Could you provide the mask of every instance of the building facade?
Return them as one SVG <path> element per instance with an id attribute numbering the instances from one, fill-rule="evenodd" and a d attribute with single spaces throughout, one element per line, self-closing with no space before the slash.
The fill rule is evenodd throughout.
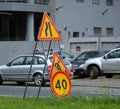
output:
<path id="1" fill-rule="evenodd" d="M 68 42 L 70 43 L 66 46 L 69 46 L 69 51 L 76 54 L 77 53 L 78 53 L 81 51 L 95 49 L 102 50 L 107 49 L 111 49 L 116 47 L 120 45 L 120 15 L 119 11 L 120 7 L 120 1 L 118 0 L 56 0 L 55 21 L 56 25 L 60 31 L 62 35 L 63 37 L 64 35 L 64 42 Z"/>
<path id="2" fill-rule="evenodd" d="M 0 41 L 35 41 L 38 33 L 42 18 L 43 14 L 45 11 L 49 13 L 50 11 L 49 0 L 0 0 Z"/>
<path id="3" fill-rule="evenodd" d="M 0 65 L 5 64 L 14 57 L 18 55 L 29 53 L 33 53 L 34 48 L 35 44 L 35 40 L 36 40 L 41 23 L 42 18 L 45 11 L 49 13 L 48 14 L 50 13 L 50 5 L 49 0 L 0 0 L 0 61 Z M 38 49 L 42 49 L 41 44 L 38 44 Z"/>
<path id="4" fill-rule="evenodd" d="M 118 0 L 0 0 L 0 52 L 1 50 L 0 57 L 0 64 L 3 64 L 7 62 L 12 58 L 17 55 L 26 53 L 33 52 L 34 49 L 35 41 L 37 37 L 42 18 L 45 11 L 48 12 L 51 16 L 57 28 L 60 32 L 63 38 L 63 39 L 60 43 L 62 48 L 66 51 L 68 51 L 75 55 L 76 55 L 83 51 L 90 50 L 97 50 L 112 49 L 120 45 L 120 15 L 119 11 L 120 7 L 120 1 Z M 42 46 L 40 42 L 37 49 L 42 49 Z M 58 47 L 55 42 L 53 42 L 53 48 Z M 48 47 L 47 45 L 46 48 Z"/>

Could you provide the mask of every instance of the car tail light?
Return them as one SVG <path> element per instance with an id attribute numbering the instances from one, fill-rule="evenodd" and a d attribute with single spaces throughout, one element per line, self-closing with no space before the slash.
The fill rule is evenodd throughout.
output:
<path id="1" fill-rule="evenodd" d="M 70 71 L 69 77 L 71 77 L 73 75 L 74 69 L 72 65 L 69 71 Z"/>
<path id="2" fill-rule="evenodd" d="M 52 66 L 50 64 L 48 67 L 49 74 L 51 70 L 51 68 Z"/>
<path id="3" fill-rule="evenodd" d="M 72 65 L 70 71 L 73 73 L 75 71 L 73 66 Z"/>

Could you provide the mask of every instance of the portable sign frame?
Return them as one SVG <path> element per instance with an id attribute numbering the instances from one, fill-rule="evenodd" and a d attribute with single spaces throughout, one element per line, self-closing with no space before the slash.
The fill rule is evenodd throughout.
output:
<path id="1" fill-rule="evenodd" d="M 32 62 L 33 62 L 35 54 L 35 52 L 37 47 L 38 41 L 42 41 L 43 52 L 45 53 L 45 50 L 44 46 L 43 41 L 48 41 L 46 40 L 50 41 L 47 53 L 47 56 L 44 54 L 46 61 L 48 58 L 49 52 L 51 47 L 52 41 L 53 40 L 55 41 L 56 40 L 58 41 L 59 49 L 61 53 L 61 50 L 59 41 L 63 39 L 62 38 L 60 34 L 57 30 L 54 24 L 50 18 L 45 11 L 43 17 L 41 27 L 39 31 L 37 39 L 34 50 L 33 55 Z M 62 64 L 61 68 L 62 66 L 64 70 L 62 71 L 60 71 L 58 72 L 58 70 L 56 70 L 58 73 L 55 73 L 54 76 L 51 72 L 52 75 L 51 76 L 53 75 L 52 82 L 54 82 L 54 78 L 56 81 L 56 78 L 63 82 L 62 86 L 64 90 L 64 87 L 65 89 L 68 88 L 65 94 L 64 92 L 61 96 L 59 93 L 56 93 L 56 96 L 61 97 L 59 98 L 63 97 L 68 96 L 71 91 L 71 82 L 68 76 L 69 72 L 69 71 L 64 64 L 61 59 L 56 55 L 55 54 L 55 58 L 57 56 L 57 59 L 61 62 L 59 63 L 63 63 Z M 23 100 L 26 96 L 28 84 L 30 78 L 30 74 L 32 69 L 32 63 L 31 63 L 28 77 L 26 86 L 24 91 Z M 39 86 L 37 97 L 38 99 L 41 89 L 41 83 Z M 58 78 L 60 77 L 56 75 L 63 75 L 62 77 L 66 78 L 62 80 Z M 47 67 L 47 62 L 45 62 L 44 71 L 43 69 L 43 74 L 44 76 L 46 65 Z M 60 65 L 54 62 L 55 64 L 59 66 Z M 62 84 L 57 83 L 58 85 L 58 86 Z M 53 66 L 52 69 L 54 69 Z M 68 85 L 66 85 L 67 82 Z M 56 90 L 54 89 L 53 89 L 54 91 Z M 55 60 L 54 58 L 53 60 Z M 42 78 L 43 80 L 43 77 Z M 51 82 L 51 79 L 50 80 Z M 64 86 L 65 84 L 65 87 Z"/>
<path id="2" fill-rule="evenodd" d="M 69 95 L 71 92 L 71 87 L 72 87 L 70 79 L 66 73 L 62 71 L 57 71 L 59 72 L 56 72 L 53 76 L 51 80 L 51 87 L 53 92 L 55 96 L 60 98 L 64 98 L 68 96 L 69 96 Z"/>
<path id="3" fill-rule="evenodd" d="M 38 40 L 62 40 L 62 38 L 60 34 L 56 28 L 53 22 L 46 12 L 44 12 L 44 16 L 43 17 L 42 22 L 39 33 L 38 34 Z"/>
<path id="4" fill-rule="evenodd" d="M 55 51 L 53 54 L 53 56 L 52 67 L 50 73 L 50 80 L 52 77 L 52 75 L 55 75 L 53 74 L 59 71 L 63 71 L 64 72 L 69 76 L 71 73 L 70 72 L 62 60 Z"/>

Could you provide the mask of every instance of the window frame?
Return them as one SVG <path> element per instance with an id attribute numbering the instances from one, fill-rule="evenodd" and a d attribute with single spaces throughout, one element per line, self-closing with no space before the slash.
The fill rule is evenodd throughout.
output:
<path id="1" fill-rule="evenodd" d="M 92 0 L 92 4 L 99 5 L 100 4 L 100 0 Z"/>
<path id="2" fill-rule="evenodd" d="M 113 6 L 113 0 L 106 0 L 106 5 L 109 6 Z"/>
<path id="3" fill-rule="evenodd" d="M 80 33 L 76 31 L 74 32 L 73 33 L 73 38 L 77 38 L 80 37 Z"/>
<path id="4" fill-rule="evenodd" d="M 76 2 L 84 3 L 84 0 L 76 0 Z"/>
<path id="5" fill-rule="evenodd" d="M 106 36 L 109 37 L 114 35 L 114 29 L 109 27 L 107 28 L 106 29 Z M 110 34 L 109 35 L 109 33 L 110 33 Z"/>
<path id="6" fill-rule="evenodd" d="M 93 28 L 94 36 L 101 36 L 102 35 L 102 28 L 101 27 L 95 27 Z M 98 34 L 98 33 L 100 33 Z M 99 32 L 98 31 L 99 31 Z"/>

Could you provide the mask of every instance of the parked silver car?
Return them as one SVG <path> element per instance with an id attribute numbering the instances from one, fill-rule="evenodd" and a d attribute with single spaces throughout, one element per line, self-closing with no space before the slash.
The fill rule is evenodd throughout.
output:
<path id="1" fill-rule="evenodd" d="M 23 55 L 16 57 L 12 60 L 6 65 L 0 66 L 0 83 L 1 85 L 3 81 L 16 81 L 17 83 L 17 84 L 21 85 L 25 83 L 27 81 L 29 72 L 30 71 L 30 67 L 32 62 L 33 56 L 32 54 L 28 55 Z M 44 66 L 45 66 L 45 60 L 43 55 L 35 55 L 33 62 L 31 71 L 29 81 L 34 81 L 35 85 L 40 85 L 40 82 L 42 86 L 43 85 L 44 85 L 46 81 L 49 81 L 49 76 L 48 78 L 49 72 L 48 74 L 47 68 L 45 68 L 45 72 L 43 78 L 43 79 L 42 78 Z M 43 81 L 41 83 L 41 78 L 43 80 Z"/>
<path id="2" fill-rule="evenodd" d="M 112 78 L 112 76 L 116 74 L 120 74 L 120 48 L 115 48 L 117 49 L 114 49 L 110 51 L 103 56 L 87 60 L 85 63 L 83 68 L 85 72 L 89 75 L 91 79 L 95 79 L 96 78 L 100 75 L 105 75 L 107 79 L 108 78 Z"/>

